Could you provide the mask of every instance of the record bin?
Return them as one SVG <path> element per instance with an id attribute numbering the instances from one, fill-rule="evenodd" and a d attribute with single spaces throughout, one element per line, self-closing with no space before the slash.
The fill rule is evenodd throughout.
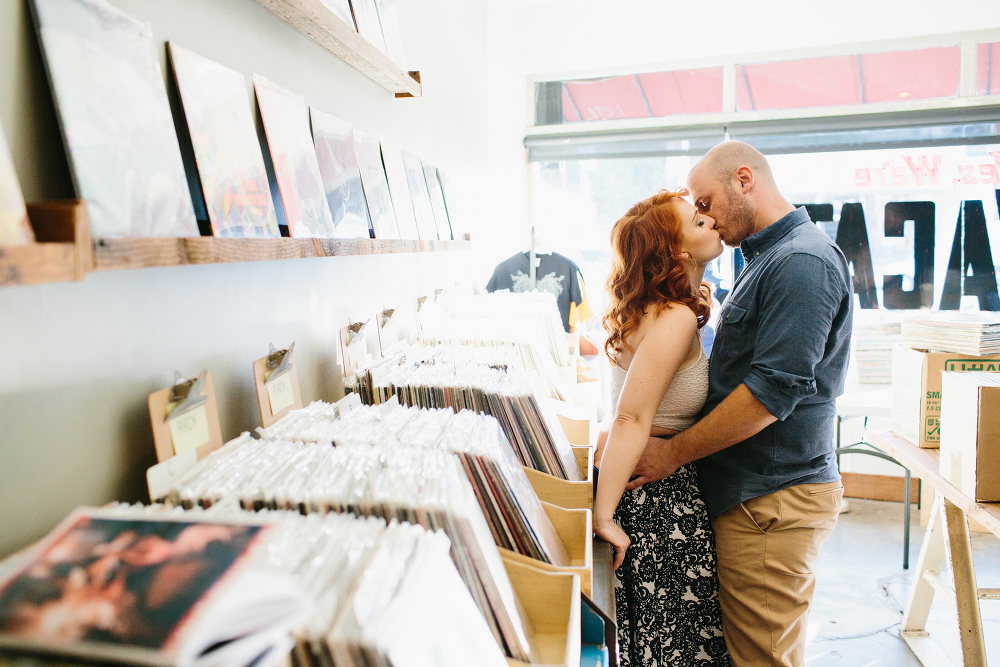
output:
<path id="1" fill-rule="evenodd" d="M 525 564 L 547 572 L 566 572 L 576 574 L 580 577 L 582 593 L 592 596 L 593 566 L 593 530 L 591 509 L 565 509 L 543 501 L 542 505 L 565 548 L 570 560 L 569 566 L 558 566 L 543 562 L 522 554 L 500 547 L 500 553 L 506 560 Z"/>
<path id="2" fill-rule="evenodd" d="M 514 590 L 523 607 L 527 623 L 532 627 L 531 645 L 532 653 L 539 659 L 530 667 L 579 667 L 581 654 L 581 602 L 580 579 L 578 575 L 561 572 L 550 572 L 505 558 L 504 564 Z M 507 658 L 508 665 L 515 667 L 529 667 L 529 663 Z"/>

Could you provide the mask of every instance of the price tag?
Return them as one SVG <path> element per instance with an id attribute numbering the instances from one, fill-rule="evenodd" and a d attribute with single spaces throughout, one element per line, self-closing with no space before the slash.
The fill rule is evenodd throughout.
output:
<path id="1" fill-rule="evenodd" d="M 293 388 L 291 380 L 291 373 L 289 372 L 272 381 L 264 384 L 266 385 L 272 415 L 276 415 L 285 409 L 293 405 L 295 401 Z"/>
<path id="2" fill-rule="evenodd" d="M 210 438 L 206 406 L 202 405 L 168 422 L 175 454 L 179 454 L 190 449 L 196 448 L 209 442 Z"/>

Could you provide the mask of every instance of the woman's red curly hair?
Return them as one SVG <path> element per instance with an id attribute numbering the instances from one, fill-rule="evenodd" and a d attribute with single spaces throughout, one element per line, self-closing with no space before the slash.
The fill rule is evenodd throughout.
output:
<path id="1" fill-rule="evenodd" d="M 692 261 L 681 249 L 681 221 L 670 201 L 688 194 L 684 188 L 677 191 L 662 190 L 655 195 L 636 204 L 614 225 L 611 234 L 613 253 L 613 266 L 606 283 L 612 302 L 603 316 L 602 323 L 609 335 L 605 343 L 605 350 L 611 361 L 617 365 L 617 357 L 623 350 L 634 351 L 627 343 L 628 336 L 635 331 L 649 306 L 654 305 L 657 314 L 669 304 L 684 304 L 696 314 L 699 329 L 707 323 L 710 311 L 710 291 L 707 283 L 702 283 L 698 291 L 692 287 L 688 272 Z"/>

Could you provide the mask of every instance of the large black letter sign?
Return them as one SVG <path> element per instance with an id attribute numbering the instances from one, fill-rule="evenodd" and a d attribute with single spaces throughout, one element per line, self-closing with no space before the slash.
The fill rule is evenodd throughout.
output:
<path id="1" fill-rule="evenodd" d="M 853 265 L 853 286 L 855 294 L 859 297 L 861 309 L 878 309 L 878 303 L 872 262 L 863 208 L 861 203 L 845 203 L 842 208 L 836 235 L 836 243 L 844 254 L 849 263 Z"/>
<path id="2" fill-rule="evenodd" d="M 914 221 L 914 287 L 912 291 L 904 291 L 902 287 L 902 275 L 885 275 L 883 279 L 883 299 L 885 307 L 889 309 L 908 309 L 929 308 L 933 307 L 934 287 L 934 250 L 935 206 L 934 202 L 888 202 L 885 207 L 885 237 L 902 237 L 904 233 L 904 223 L 909 220 Z"/>
<path id="3" fill-rule="evenodd" d="M 939 308 L 943 310 L 955 310 L 959 308 L 961 295 L 974 295 L 978 297 L 980 311 L 1000 311 L 1000 299 L 989 241 L 983 205 L 981 201 L 965 201 L 960 209 L 945 283 Z M 969 275 L 970 265 L 974 275 Z"/>

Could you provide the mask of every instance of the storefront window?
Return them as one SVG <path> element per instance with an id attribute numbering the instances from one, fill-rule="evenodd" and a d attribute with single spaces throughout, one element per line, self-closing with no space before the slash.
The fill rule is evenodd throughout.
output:
<path id="1" fill-rule="evenodd" d="M 1000 310 L 994 260 L 1000 256 L 1000 144 L 771 155 L 769 159 L 781 191 L 792 204 L 807 205 L 815 222 L 838 243 L 851 263 L 858 307 L 871 310 L 954 309 Z M 603 287 L 610 265 L 609 233 L 612 225 L 635 202 L 663 187 L 681 187 L 697 157 L 680 157 L 589 160 L 542 163 L 536 177 L 535 223 L 554 250 L 572 258 L 582 269 L 596 312 L 603 308 Z M 732 285 L 732 254 L 728 252 L 711 268 L 724 294 Z"/>
<path id="2" fill-rule="evenodd" d="M 858 105 L 958 97 L 961 49 L 957 46 L 814 58 L 765 63 L 742 64 L 737 66 L 737 111 L 749 111 L 845 105 Z"/>
<path id="3" fill-rule="evenodd" d="M 993 95 L 1000 94 L 1000 42 L 980 43 L 977 48 L 977 95 Z"/>

